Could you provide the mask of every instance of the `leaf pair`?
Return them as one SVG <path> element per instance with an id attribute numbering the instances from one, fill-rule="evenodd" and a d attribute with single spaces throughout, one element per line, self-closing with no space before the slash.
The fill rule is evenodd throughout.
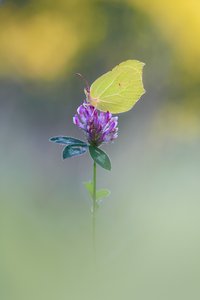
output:
<path id="1" fill-rule="evenodd" d="M 67 145 L 63 150 L 63 151 L 62 155 L 63 159 L 69 158 L 75 156 L 79 156 L 85 153 L 88 149 L 88 145 L 84 142 L 78 139 L 77 139 L 70 137 L 66 137 L 60 136 L 58 137 L 54 137 L 50 138 L 50 141 L 63 145 Z"/>
<path id="2" fill-rule="evenodd" d="M 59 137 L 54 137 L 50 138 L 50 141 L 59 144 L 67 146 L 63 149 L 63 159 L 69 158 L 75 156 L 79 156 L 87 152 L 88 148 L 91 156 L 94 161 L 103 168 L 107 170 L 111 170 L 111 163 L 109 158 L 107 154 L 103 151 L 97 147 L 88 144 L 78 139 L 71 137 L 57 136 Z"/>
<path id="3" fill-rule="evenodd" d="M 99 204 L 103 198 L 105 198 L 110 195 L 110 191 L 107 189 L 100 189 L 96 191 L 96 202 Z M 92 200 L 93 196 L 93 182 L 91 181 L 87 182 L 85 182 L 83 183 L 91 198 Z"/>

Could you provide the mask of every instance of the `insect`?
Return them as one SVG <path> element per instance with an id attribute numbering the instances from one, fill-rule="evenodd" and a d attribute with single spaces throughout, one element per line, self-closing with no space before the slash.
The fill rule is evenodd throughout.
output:
<path id="1" fill-rule="evenodd" d="M 145 64 L 139 61 L 135 60 L 128 60 L 121 63 L 115 67 L 110 71 L 104 74 L 94 81 L 91 86 L 87 85 L 85 91 L 87 103 L 88 102 L 99 110 L 104 112 L 108 111 L 112 113 L 121 113 L 130 110 L 145 92 L 145 90 L 143 86 L 142 75 L 143 68 Z"/>

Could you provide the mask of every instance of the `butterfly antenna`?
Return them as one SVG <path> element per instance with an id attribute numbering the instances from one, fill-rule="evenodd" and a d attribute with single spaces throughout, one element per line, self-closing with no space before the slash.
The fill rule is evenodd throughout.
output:
<path id="1" fill-rule="evenodd" d="M 82 74 L 78 73 L 75 74 L 80 77 L 82 79 L 86 86 L 86 90 L 88 94 L 90 90 L 89 82 L 88 84 L 88 82 Z"/>

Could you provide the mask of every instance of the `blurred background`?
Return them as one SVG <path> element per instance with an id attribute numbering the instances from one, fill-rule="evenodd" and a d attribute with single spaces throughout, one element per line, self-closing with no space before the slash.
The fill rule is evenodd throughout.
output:
<path id="1" fill-rule="evenodd" d="M 0 299 L 5 300 L 63 300 L 106 299 L 169 300 L 200 299 L 200 262 L 200 161 L 199 157 L 200 145 L 200 2 L 196 0 L 162 0 L 113 0 L 109 1 L 93 0 L 1 0 L 0 6 L 0 221 Z M 83 139 L 81 131 L 72 124 L 72 118 L 84 97 L 84 84 L 75 75 L 76 71 L 82 73 L 90 83 L 117 64 L 128 59 L 137 59 L 146 63 L 144 70 L 144 85 L 147 92 L 132 110 L 119 116 L 119 137 L 115 143 L 104 147 L 112 161 L 112 172 L 98 168 L 98 187 L 112 190 L 111 196 L 104 201 L 98 211 L 96 235 L 97 251 L 96 263 L 94 263 L 92 244 L 90 202 L 82 183 L 92 178 L 92 161 L 88 156 L 62 161 L 61 156 L 62 147 L 49 143 L 48 138 L 57 135 L 68 135 Z"/>

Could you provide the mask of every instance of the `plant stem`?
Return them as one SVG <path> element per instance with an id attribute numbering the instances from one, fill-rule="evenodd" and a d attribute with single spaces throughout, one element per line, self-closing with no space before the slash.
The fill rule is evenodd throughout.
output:
<path id="1" fill-rule="evenodd" d="M 93 243 L 94 257 L 96 257 L 96 163 L 94 160 L 93 167 L 93 198 L 92 215 L 92 223 L 93 239 Z"/>
<path id="2" fill-rule="evenodd" d="M 96 163 L 94 160 L 93 167 L 93 212 L 95 212 L 96 208 Z"/>

